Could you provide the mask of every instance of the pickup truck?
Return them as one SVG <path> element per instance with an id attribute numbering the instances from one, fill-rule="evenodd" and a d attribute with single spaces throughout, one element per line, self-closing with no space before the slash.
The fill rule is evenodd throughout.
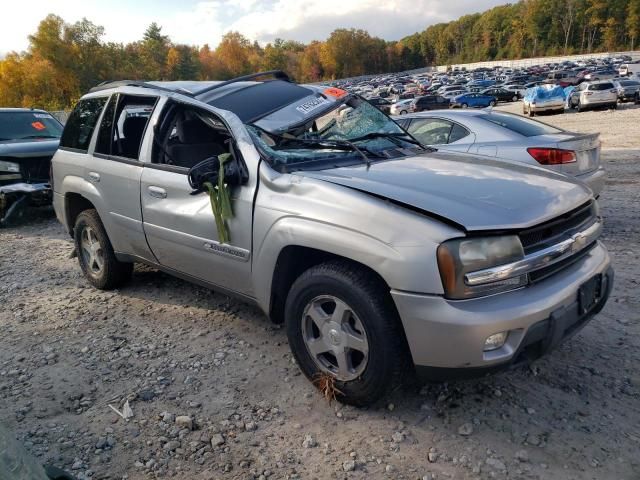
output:
<path id="1" fill-rule="evenodd" d="M 79 265 L 88 281 L 99 289 L 119 288 L 131 277 L 134 263 L 141 263 L 258 305 L 275 322 L 284 322 L 291 350 L 302 371 L 313 383 L 332 386 L 340 401 L 359 406 L 374 403 L 415 372 L 431 378 L 488 372 L 537 358 L 580 330 L 604 306 L 614 281 L 609 256 L 599 237 L 603 222 L 591 190 L 580 182 L 538 167 L 512 165 L 488 158 L 433 150 L 424 146 L 366 100 L 338 88 L 294 84 L 282 71 L 259 73 L 223 82 L 114 82 L 101 85 L 82 97 L 67 121 L 59 149 L 53 159 L 54 206 L 58 219 L 74 239 Z"/>

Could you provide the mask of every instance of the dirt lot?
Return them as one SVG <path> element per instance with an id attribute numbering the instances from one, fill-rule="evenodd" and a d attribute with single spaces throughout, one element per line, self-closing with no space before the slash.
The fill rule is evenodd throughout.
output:
<path id="1" fill-rule="evenodd" d="M 638 292 L 640 265 L 640 108 L 629 105 L 614 112 L 592 112 L 543 117 L 543 121 L 578 131 L 601 131 L 609 179 L 601 204 L 606 221 L 604 240 L 614 259 L 617 283 L 607 307 L 576 337 L 536 365 L 482 379 L 405 389 L 377 409 L 359 410 L 326 403 L 299 372 L 289 353 L 285 333 L 252 307 L 146 268 L 137 267 L 131 284 L 116 292 L 101 292 L 88 287 L 70 254 L 72 244 L 49 210 L 41 211 L 27 223 L 0 231 L 0 418 L 40 460 L 66 467 L 80 478 L 277 479 L 362 479 L 366 478 L 413 479 L 639 479 L 640 475 L 640 299 Z M 135 416 L 124 422 L 107 405 L 120 409 L 127 398 Z"/>

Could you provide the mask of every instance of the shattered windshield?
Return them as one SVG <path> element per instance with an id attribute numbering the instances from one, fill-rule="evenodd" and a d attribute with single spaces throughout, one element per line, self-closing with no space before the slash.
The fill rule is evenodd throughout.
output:
<path id="1" fill-rule="evenodd" d="M 246 125 L 257 145 L 266 155 L 274 167 L 285 167 L 302 168 L 304 164 L 316 164 L 323 161 L 329 161 L 333 164 L 342 161 L 372 161 L 397 157 L 414 153 L 413 149 L 422 148 L 420 144 L 388 117 L 367 102 L 357 97 L 351 97 L 342 102 L 333 102 L 333 108 L 319 112 L 315 117 L 311 116 L 299 123 L 271 132 L 257 123 Z"/>

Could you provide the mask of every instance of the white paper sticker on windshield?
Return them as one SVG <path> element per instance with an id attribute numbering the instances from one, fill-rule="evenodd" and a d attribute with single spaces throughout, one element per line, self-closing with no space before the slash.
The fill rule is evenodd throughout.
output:
<path id="1" fill-rule="evenodd" d="M 318 97 L 314 99 L 306 102 L 296 107 L 296 111 L 297 110 L 305 115 L 314 110 L 322 106 L 332 103 L 326 99 L 322 97 Z"/>
<path id="2" fill-rule="evenodd" d="M 50 119 L 53 118 L 51 115 L 47 114 L 37 113 L 33 113 L 33 116 L 36 118 Z"/>

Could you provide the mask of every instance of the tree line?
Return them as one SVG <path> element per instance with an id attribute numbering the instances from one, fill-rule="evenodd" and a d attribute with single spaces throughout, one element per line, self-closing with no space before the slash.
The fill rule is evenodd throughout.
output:
<path id="1" fill-rule="evenodd" d="M 20 106 L 44 108 L 52 110 L 69 108 L 88 89 L 105 80 L 123 79 L 184 80 L 222 80 L 262 70 L 283 69 L 297 81 L 308 82 L 386 72 L 402 71 L 426 66 L 549 55 L 636 49 L 640 35 L 640 0 L 522 0 L 516 3 L 498 6 L 481 13 L 466 15 L 454 21 L 434 25 L 398 41 L 385 41 L 359 29 L 335 29 L 325 41 L 313 41 L 307 44 L 290 40 L 277 39 L 263 46 L 236 32 L 226 33 L 215 48 L 206 45 L 199 47 L 175 43 L 154 22 L 148 27 L 141 40 L 126 44 L 103 41 L 104 28 L 85 19 L 72 24 L 55 15 L 48 15 L 29 38 L 29 48 L 23 53 L 12 52 L 0 61 L 0 106 Z"/>

